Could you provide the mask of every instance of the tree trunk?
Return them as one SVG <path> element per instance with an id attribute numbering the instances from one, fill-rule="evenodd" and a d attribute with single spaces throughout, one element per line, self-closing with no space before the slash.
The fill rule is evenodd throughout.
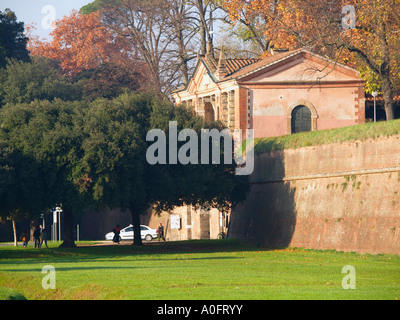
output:
<path id="1" fill-rule="evenodd" d="M 133 245 L 140 246 L 144 245 L 143 244 L 141 237 L 140 222 L 140 215 L 136 209 L 132 206 L 131 205 L 130 212 L 131 210 L 132 221 L 134 233 Z"/>
<path id="2" fill-rule="evenodd" d="M 15 220 L 13 218 L 12 223 L 13 228 L 14 242 L 14 246 L 17 247 L 18 245 L 17 233 Z"/>
<path id="3" fill-rule="evenodd" d="M 67 209 L 68 210 L 63 209 L 62 215 L 64 216 L 64 222 L 63 220 L 64 225 L 63 229 L 64 233 L 63 242 L 60 246 L 60 247 L 69 248 L 75 248 L 76 246 L 74 242 L 73 227 L 73 215 L 71 211 Z"/>
<path id="4" fill-rule="evenodd" d="M 36 227 L 37 227 L 37 225 L 36 221 L 32 220 L 30 222 L 29 229 L 29 233 L 30 239 L 34 239 L 33 235 Z"/>
<path id="5" fill-rule="evenodd" d="M 394 93 L 393 87 L 391 82 L 390 79 L 383 79 L 382 84 L 382 89 L 384 101 L 384 105 L 386 113 L 386 120 L 393 120 L 394 118 L 394 105 L 393 101 Z"/>
<path id="6" fill-rule="evenodd" d="M 180 67 L 180 72 L 181 70 L 183 84 L 185 85 L 188 83 L 189 79 L 189 75 L 187 61 L 187 54 L 184 42 L 184 36 L 181 30 L 180 30 L 178 34 L 178 39 L 177 39 L 179 51 L 179 57 L 181 66 Z"/>
<path id="7" fill-rule="evenodd" d="M 207 53 L 207 33 L 208 33 L 207 29 L 207 25 L 205 16 L 206 12 L 206 8 L 204 7 L 203 0 L 198 0 L 194 3 L 197 8 L 200 20 L 199 23 L 200 44 L 200 51 L 203 56 Z"/>

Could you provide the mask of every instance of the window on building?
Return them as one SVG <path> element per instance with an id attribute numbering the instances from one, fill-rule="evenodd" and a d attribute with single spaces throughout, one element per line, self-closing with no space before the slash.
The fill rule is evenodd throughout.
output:
<path id="1" fill-rule="evenodd" d="M 303 105 L 301 105 L 294 108 L 291 115 L 291 128 L 292 134 L 302 132 L 311 131 L 312 127 L 312 125 L 311 112 L 309 108 Z"/>

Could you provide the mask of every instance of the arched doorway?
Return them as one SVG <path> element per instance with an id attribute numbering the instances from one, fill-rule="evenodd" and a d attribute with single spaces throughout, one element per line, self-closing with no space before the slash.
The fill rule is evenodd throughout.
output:
<path id="1" fill-rule="evenodd" d="M 291 117 L 291 134 L 296 133 L 310 131 L 312 130 L 312 117 L 311 110 L 307 107 L 303 105 L 299 105 L 292 110 Z"/>
<path id="2" fill-rule="evenodd" d="M 368 102 L 366 105 L 365 110 L 365 114 L 366 122 L 373 122 L 374 120 L 374 103 L 372 102 L 373 103 Z M 376 107 L 376 121 L 385 121 L 386 119 L 386 112 L 383 104 L 377 104 Z"/>
<path id="3" fill-rule="evenodd" d="M 210 102 L 206 102 L 204 106 L 204 113 L 205 121 L 207 122 L 211 122 L 215 121 L 215 113 L 212 104 Z"/>

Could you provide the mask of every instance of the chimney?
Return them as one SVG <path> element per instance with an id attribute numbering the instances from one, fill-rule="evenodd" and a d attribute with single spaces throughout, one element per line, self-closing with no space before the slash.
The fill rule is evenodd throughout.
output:
<path id="1" fill-rule="evenodd" d="M 220 54 L 219 58 L 218 65 L 216 73 L 217 78 L 220 79 L 224 78 L 228 73 L 228 71 L 226 65 L 226 58 L 223 49 L 222 45 L 221 47 Z"/>
<path id="2" fill-rule="evenodd" d="M 211 42 L 209 41 L 207 44 L 207 52 L 204 60 L 209 69 L 211 73 L 215 73 L 215 72 L 217 68 L 217 61 L 215 60 Z"/>
<path id="3" fill-rule="evenodd" d="M 206 51 L 207 49 L 207 51 L 205 56 L 207 60 L 213 60 L 214 58 L 214 56 L 211 43 L 209 40 L 207 43 Z"/>
<path id="4" fill-rule="evenodd" d="M 279 48 L 281 49 L 275 48 L 272 47 L 270 50 L 271 55 L 275 55 L 280 54 L 286 52 L 290 51 L 288 50 L 290 49 L 284 48 Z"/>

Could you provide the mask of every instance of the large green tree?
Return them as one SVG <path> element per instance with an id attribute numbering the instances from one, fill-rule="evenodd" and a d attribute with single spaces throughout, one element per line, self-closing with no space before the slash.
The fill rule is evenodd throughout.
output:
<path id="1" fill-rule="evenodd" d="M 112 99 L 127 91 L 137 91 L 142 90 L 146 85 L 146 79 L 143 75 L 135 70 L 138 66 L 134 67 L 133 65 L 127 66 L 103 63 L 101 66 L 88 70 L 84 70 L 74 77 L 74 81 L 81 91 L 82 99 L 90 101 L 96 100 L 98 98 L 103 98 Z"/>
<path id="2" fill-rule="evenodd" d="M 14 236 L 14 245 L 17 245 L 17 236 L 15 223 L 23 219 L 36 220 L 40 215 L 48 210 L 46 188 L 46 181 L 44 177 L 45 170 L 34 158 L 33 156 L 25 153 L 12 146 L 13 143 L 11 135 L 4 134 L 3 130 L 0 133 L 0 221 L 10 220 L 13 222 Z M 1 124 L 6 124 L 10 119 L 6 114 L 2 114 L 3 118 Z M 15 117 L 14 120 L 18 121 Z"/>
<path id="3" fill-rule="evenodd" d="M 39 193 L 41 197 L 36 197 L 35 202 L 28 202 L 26 210 L 30 212 L 37 207 L 46 208 L 62 203 L 64 219 L 64 246 L 73 246 L 73 215 L 83 212 L 88 205 L 85 195 L 82 191 L 81 184 L 85 177 L 80 175 L 79 164 L 81 157 L 82 136 L 80 131 L 82 122 L 78 121 L 82 117 L 83 103 L 73 102 L 66 102 L 56 99 L 51 102 L 44 100 L 36 100 L 29 104 L 19 104 L 13 105 L 9 104 L 0 109 L 0 137 L 7 142 L 17 152 L 27 159 L 31 159 L 40 169 L 40 174 L 33 176 L 28 172 L 20 171 L 28 162 L 21 162 L 14 166 L 14 170 L 19 173 L 19 179 L 14 182 L 20 187 L 33 179 L 34 185 L 27 191 L 30 199 L 35 199 L 34 195 Z M 21 193 L 18 197 L 25 197 L 27 194 Z"/>
<path id="4" fill-rule="evenodd" d="M 175 121 L 178 130 L 193 129 L 200 149 L 200 129 L 213 127 L 222 130 L 222 125 L 218 123 L 206 124 L 201 117 L 193 115 L 192 111 L 181 107 L 176 107 L 152 93 L 130 94 L 126 93 L 112 100 L 98 99 L 93 102 L 72 102 L 55 99 L 51 102 L 46 100 L 36 100 L 28 104 L 8 104 L 0 110 L 0 138 L 6 141 L 19 154 L 32 159 L 41 169 L 36 187 L 30 189 L 30 193 L 40 192 L 41 196 L 36 199 L 39 207 L 49 207 L 62 202 L 64 221 L 64 234 L 62 247 L 75 247 L 73 235 L 73 218 L 93 206 L 126 209 L 130 210 L 134 227 L 134 244 L 141 245 L 140 230 L 140 215 L 144 214 L 151 205 L 158 212 L 187 204 L 216 207 L 226 211 L 238 201 L 244 198 L 248 186 L 246 177 L 235 176 L 235 163 L 226 165 L 208 164 L 186 164 L 179 163 L 151 164 L 147 157 L 147 151 L 151 143 L 147 139 L 148 130 L 155 129 L 164 132 L 168 142 L 170 121 Z M 20 163 L 15 166 L 15 171 L 21 170 L 24 165 Z M 6 188 L 9 181 L 5 175 L 3 186 Z M 199 150 L 192 150 L 199 160 L 200 154 Z M 24 184 L 22 177 L 15 184 Z M 186 142 L 179 141 L 177 148 Z"/>
<path id="5" fill-rule="evenodd" d="M 29 53 L 26 47 L 28 39 L 24 33 L 24 22 L 18 22 L 15 13 L 9 9 L 5 9 L 5 12 L 0 11 L 0 67 L 5 67 L 7 62 L 7 58 L 13 58 L 24 61 L 29 61 Z"/>
<path id="6" fill-rule="evenodd" d="M 12 104 L 23 103 L 28 103 L 34 101 L 35 99 L 51 101 L 56 98 L 63 100 L 77 100 L 81 99 L 83 94 L 82 83 L 78 83 L 73 79 L 68 78 L 60 73 L 57 61 L 42 57 L 32 57 L 31 62 L 26 62 L 14 59 L 9 59 L 6 67 L 0 70 L 0 106 L 8 103 Z"/>
<path id="7" fill-rule="evenodd" d="M 186 129 L 194 129 L 198 134 L 196 139 L 200 139 L 200 131 L 207 126 L 201 117 L 193 115 L 192 111 L 181 107 L 175 107 L 167 101 L 160 100 L 156 94 L 125 94 L 113 100 L 99 100 L 88 109 L 85 122 L 83 149 L 84 154 L 82 166 L 84 175 L 88 177 L 86 188 L 96 202 L 105 206 L 130 210 L 134 229 L 134 244 L 141 245 L 140 230 L 140 215 L 145 214 L 148 208 L 152 207 L 158 212 L 187 204 L 200 205 L 207 207 L 218 207 L 222 210 L 229 210 L 230 206 L 243 198 L 247 190 L 247 178 L 235 176 L 234 165 L 166 164 L 150 164 L 145 156 L 150 143 L 145 139 L 150 129 L 158 129 L 165 133 L 168 142 L 170 121 L 176 121 L 179 130 Z M 214 123 L 215 128 L 223 129 L 220 124 Z"/>

